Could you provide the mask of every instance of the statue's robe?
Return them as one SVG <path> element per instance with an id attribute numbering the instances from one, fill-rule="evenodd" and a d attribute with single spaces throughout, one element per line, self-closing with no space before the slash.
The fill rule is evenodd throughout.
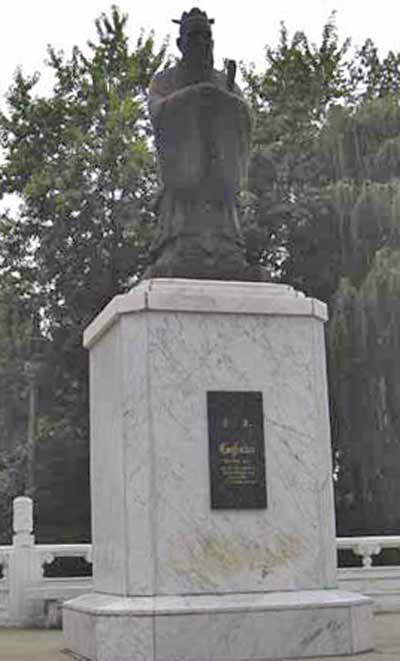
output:
<path id="1" fill-rule="evenodd" d="M 153 276 L 209 277 L 236 278 L 235 272 L 244 269 L 243 246 L 236 208 L 236 197 L 246 178 L 250 139 L 250 116 L 248 108 L 238 87 L 229 92 L 225 73 L 213 71 L 207 83 L 185 85 L 183 67 L 179 65 L 155 76 L 150 87 L 149 102 L 164 189 L 160 206 L 158 235 L 153 247 L 154 262 L 149 274 Z"/>

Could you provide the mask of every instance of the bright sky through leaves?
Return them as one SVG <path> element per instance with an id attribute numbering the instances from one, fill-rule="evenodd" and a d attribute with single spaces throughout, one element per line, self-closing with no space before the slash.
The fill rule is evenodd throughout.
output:
<path id="1" fill-rule="evenodd" d="M 171 34 L 171 45 L 174 51 L 177 28 L 171 22 L 171 18 L 179 18 L 182 12 L 196 4 L 216 20 L 214 30 L 216 67 L 222 69 L 222 59 L 226 57 L 262 65 L 264 45 L 277 42 L 280 20 L 285 21 L 291 33 L 296 30 L 304 30 L 311 40 L 319 42 L 322 29 L 332 11 L 337 9 L 337 23 L 341 39 L 351 36 L 354 43 L 360 45 L 370 36 L 384 55 L 389 49 L 400 50 L 399 25 L 400 11 L 398 0 L 383 0 L 379 2 L 369 3 L 357 0 L 281 0 L 277 3 L 258 0 L 248 0 L 244 3 L 236 4 L 229 0 L 217 0 L 185 2 L 181 0 L 147 0 L 140 2 L 122 0 L 116 3 L 124 12 L 129 14 L 129 30 L 133 39 L 142 27 L 147 31 L 154 29 L 158 44 L 166 35 Z M 58 49 L 64 49 L 68 55 L 74 44 L 84 47 L 88 39 L 95 37 L 94 20 L 103 12 L 109 13 L 111 0 L 71 0 L 62 2 L 55 0 L 12 0 L 3 6 L 2 15 L 0 97 L 1 103 L 17 67 L 22 66 L 24 73 L 44 72 L 47 44 L 51 44 Z M 43 75 L 44 89 L 51 81 Z"/>

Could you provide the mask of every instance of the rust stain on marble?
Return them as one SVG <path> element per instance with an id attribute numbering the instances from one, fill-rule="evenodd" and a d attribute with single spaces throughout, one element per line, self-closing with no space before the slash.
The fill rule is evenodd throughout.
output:
<path id="1" fill-rule="evenodd" d="M 301 554 L 303 544 L 297 537 L 288 535 L 278 537 L 271 548 L 256 543 L 236 545 L 229 540 L 211 536 L 193 541 L 186 538 L 179 538 L 174 545 L 171 555 L 172 559 L 170 565 L 173 571 L 182 574 L 194 574 L 203 576 L 219 574 L 229 574 L 245 572 L 259 573 L 263 579 L 273 571 L 281 568 L 289 564 Z"/>

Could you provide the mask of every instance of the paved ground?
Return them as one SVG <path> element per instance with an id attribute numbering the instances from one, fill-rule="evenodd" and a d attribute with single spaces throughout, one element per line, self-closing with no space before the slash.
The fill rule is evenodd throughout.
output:
<path id="1" fill-rule="evenodd" d="M 34 630 L 0 629 L 0 661 L 72 661 L 72 658 L 61 652 L 64 645 L 63 642 L 62 632 L 53 630 Z"/>
<path id="2" fill-rule="evenodd" d="M 0 661 L 72 661 L 72 657 L 63 650 L 64 646 L 63 636 L 60 631 L 0 629 Z M 344 657 L 325 657 L 325 661 L 343 661 L 345 657 L 346 661 L 400 661 L 400 614 L 388 615 L 375 616 L 375 651 L 370 653 Z M 314 661 L 322 661 L 322 659 L 314 659 Z"/>

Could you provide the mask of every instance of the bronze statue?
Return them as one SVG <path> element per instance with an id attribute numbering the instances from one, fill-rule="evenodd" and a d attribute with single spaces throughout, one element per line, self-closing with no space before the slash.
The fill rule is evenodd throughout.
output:
<path id="1" fill-rule="evenodd" d="M 250 141 L 251 125 L 249 109 L 235 81 L 236 63 L 229 60 L 226 72 L 217 72 L 213 66 L 213 45 L 211 27 L 214 21 L 197 8 L 193 9 L 174 22 L 180 24 L 180 34 L 177 44 L 183 56 L 178 64 L 155 75 L 150 88 L 149 103 L 160 167 L 164 187 L 160 203 L 158 233 L 152 247 L 152 262 L 146 272 L 146 277 L 175 277 L 237 280 L 252 279 L 244 255 L 244 247 L 238 218 L 236 198 L 246 178 Z"/>

